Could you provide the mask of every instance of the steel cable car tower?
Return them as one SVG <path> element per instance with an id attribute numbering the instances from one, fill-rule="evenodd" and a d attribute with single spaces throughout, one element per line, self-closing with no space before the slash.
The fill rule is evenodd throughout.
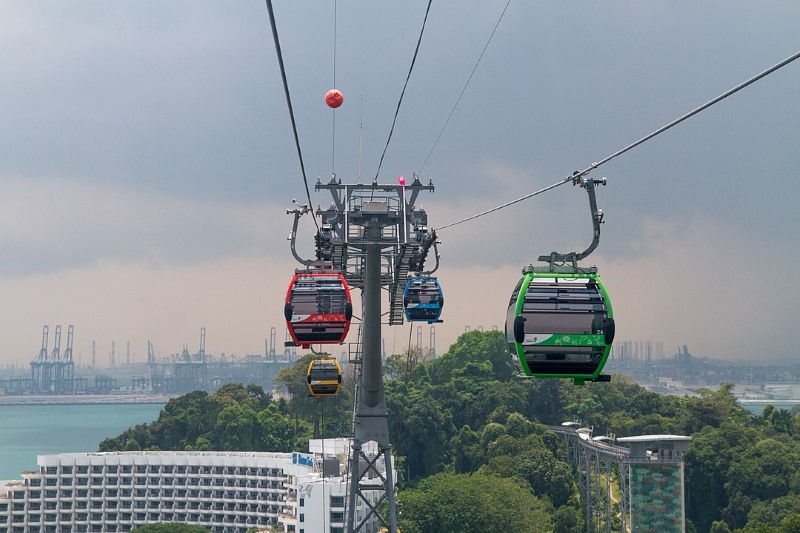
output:
<path id="1" fill-rule="evenodd" d="M 343 274 L 349 286 L 361 289 L 363 309 L 362 313 L 361 368 L 357 382 L 358 393 L 354 413 L 354 433 L 349 461 L 350 483 L 347 512 L 347 532 L 359 532 L 374 515 L 391 531 L 397 531 L 393 469 L 381 356 L 381 290 L 386 287 L 389 293 L 389 325 L 403 325 L 403 294 L 411 265 L 421 269 L 427 252 L 436 237 L 428 232 L 426 211 L 414 207 L 421 191 L 433 192 L 434 184 L 423 185 L 416 175 L 410 186 L 378 184 L 377 179 L 370 184 L 342 184 L 334 177 L 327 183 L 316 182 L 316 191 L 327 190 L 332 194 L 332 205 L 326 210 L 319 210 L 314 214 L 321 219 L 320 230 L 317 236 L 317 260 L 304 260 L 297 254 L 295 244 L 299 218 L 311 210 L 303 205 L 286 213 L 294 214 L 293 230 L 290 235 L 292 255 L 307 267 L 330 268 Z M 362 444 L 374 440 L 378 445 L 378 454 L 372 459 L 362 453 Z M 355 509 L 359 497 L 369 509 L 364 518 L 355 524 Z M 383 490 L 383 494 L 373 506 L 364 494 L 364 490 Z M 381 516 L 378 509 L 385 500 L 388 505 L 388 517 Z M 385 465 L 385 475 L 376 467 L 382 458 Z"/>

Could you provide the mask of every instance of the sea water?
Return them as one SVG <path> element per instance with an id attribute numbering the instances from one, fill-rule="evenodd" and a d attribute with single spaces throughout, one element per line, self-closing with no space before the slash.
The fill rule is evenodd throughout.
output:
<path id="1" fill-rule="evenodd" d="M 115 437 L 128 428 L 136 425 L 155 421 L 164 405 L 147 403 L 131 404 L 49 404 L 17 405 L 0 403 L 0 480 L 20 479 L 21 471 L 38 470 L 37 456 L 70 452 L 96 452 L 101 441 L 108 437 Z"/>

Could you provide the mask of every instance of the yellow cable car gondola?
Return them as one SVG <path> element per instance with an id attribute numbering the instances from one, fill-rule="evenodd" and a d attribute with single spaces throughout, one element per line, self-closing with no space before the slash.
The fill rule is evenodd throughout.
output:
<path id="1" fill-rule="evenodd" d="M 338 361 L 332 358 L 322 358 L 312 360 L 309 364 L 307 372 L 307 378 L 308 388 L 311 396 L 315 397 L 326 396 L 334 396 L 338 394 L 341 384 L 341 370 Z"/>

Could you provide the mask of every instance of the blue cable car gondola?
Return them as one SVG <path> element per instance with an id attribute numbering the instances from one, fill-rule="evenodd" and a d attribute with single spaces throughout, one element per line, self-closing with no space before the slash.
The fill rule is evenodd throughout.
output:
<path id="1" fill-rule="evenodd" d="M 410 321 L 422 321 L 430 323 L 438 322 L 441 314 L 444 303 L 444 298 L 441 286 L 435 277 L 425 276 L 408 278 L 404 291 L 403 305 L 406 318 Z"/>
<path id="2" fill-rule="evenodd" d="M 352 316 L 352 301 L 348 285 L 343 275 L 338 271 L 297 272 L 291 281 L 286 294 L 284 313 L 290 335 L 296 345 L 307 348 L 312 344 L 331 344 L 344 342 L 349 329 Z"/>
<path id="3" fill-rule="evenodd" d="M 324 396 L 334 396 L 338 394 L 341 384 L 341 370 L 337 360 L 330 358 L 313 359 L 309 364 L 307 372 L 307 378 L 308 388 L 311 396 L 317 397 Z"/>

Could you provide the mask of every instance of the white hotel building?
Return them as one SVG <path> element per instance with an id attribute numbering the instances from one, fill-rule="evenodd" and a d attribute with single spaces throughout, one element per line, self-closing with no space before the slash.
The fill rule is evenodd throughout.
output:
<path id="1" fill-rule="evenodd" d="M 220 533 L 244 533 L 249 529 L 299 533 L 343 533 L 346 525 L 347 477 L 344 472 L 349 443 L 345 438 L 310 442 L 311 453 L 227 452 L 133 452 L 71 453 L 38 456 L 38 471 L 22 472 L 22 480 L 0 481 L 0 533 L 53 533 L 126 532 L 147 523 L 176 522 L 199 525 Z M 362 501 L 356 511 L 356 524 L 366 515 L 366 505 Z M 379 524 L 373 518 L 366 531 L 378 531 Z M 367 494 L 371 504 L 378 501 L 380 493 Z"/>

